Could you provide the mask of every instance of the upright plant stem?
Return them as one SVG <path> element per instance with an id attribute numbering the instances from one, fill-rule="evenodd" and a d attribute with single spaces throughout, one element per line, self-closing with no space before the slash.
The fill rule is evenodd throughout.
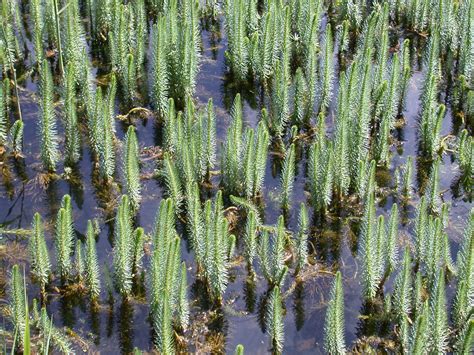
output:
<path id="1" fill-rule="evenodd" d="M 22 121 L 22 115 L 19 97 L 18 91 L 18 87 L 16 74 L 16 70 L 10 56 L 8 55 L 7 54 L 8 61 L 10 68 L 10 70 L 12 73 L 15 88 L 15 92 L 17 107 L 18 112 L 20 121 Z M 4 22 L 2 20 L 2 30 L 4 37 L 6 39 L 6 35 L 7 31 L 6 31 Z M 9 95 L 9 92 L 4 94 Z"/>
<path id="2" fill-rule="evenodd" d="M 55 28 L 56 26 L 56 35 L 58 42 L 59 62 L 61 75 L 64 75 L 64 66 L 62 52 L 62 47 L 60 33 L 60 28 L 59 15 L 57 3 L 57 0 L 53 0 L 54 4 Z"/>

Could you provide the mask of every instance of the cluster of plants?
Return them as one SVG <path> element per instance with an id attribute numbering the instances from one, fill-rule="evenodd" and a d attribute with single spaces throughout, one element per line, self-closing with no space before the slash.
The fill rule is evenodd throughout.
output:
<path id="1" fill-rule="evenodd" d="M 71 196 L 64 195 L 54 221 L 45 221 L 35 212 L 28 236 L 28 273 L 22 276 L 18 264 L 11 268 L 7 316 L 12 326 L 12 348 L 47 353 L 53 348 L 69 354 L 73 346 L 48 313 L 48 295 L 53 288 L 88 296 L 92 307 L 100 307 L 105 295 L 121 298 L 123 303 L 138 299 L 147 299 L 155 349 L 169 355 L 183 351 L 193 320 L 194 299 L 187 292 L 190 269 L 209 301 L 207 311 L 226 307 L 226 290 L 240 264 L 245 265 L 251 283 L 265 278 L 268 287 L 263 304 L 262 328 L 268 335 L 271 352 L 284 353 L 286 294 L 291 274 L 297 284 L 306 281 L 306 274 L 314 268 L 312 234 L 326 219 L 341 218 L 343 208 L 355 222 L 356 253 L 365 320 L 388 330 L 383 338 L 391 340 L 391 351 L 405 353 L 471 353 L 474 339 L 474 212 L 470 212 L 455 262 L 450 249 L 450 205 L 443 201 L 439 180 L 444 156 L 450 155 L 458 166 L 463 198 L 471 203 L 474 172 L 474 0 L 429 0 L 367 1 L 355 0 L 232 0 L 199 2 L 194 0 L 77 0 L 29 1 L 1 0 L 0 65 L 0 155 L 20 161 L 23 155 L 22 87 L 17 72 L 31 47 L 34 55 L 27 73 L 39 84 L 35 96 L 39 106 L 35 124 L 42 173 L 61 180 L 58 170 L 77 172 L 87 149 L 90 153 L 93 173 L 108 192 L 113 211 L 105 216 L 111 226 L 112 259 L 103 272 L 99 264 L 97 241 L 101 233 L 98 220 L 89 220 L 86 226 L 76 226 Z M 200 21 L 218 21 L 222 18 L 228 43 L 224 59 L 230 76 L 237 87 L 230 110 L 230 121 L 223 138 L 217 135 L 218 118 L 212 98 L 203 106 L 195 97 L 201 52 Z M 152 231 L 143 229 L 139 219 L 143 195 L 141 147 L 133 117 L 136 112 L 151 112 L 163 134 L 154 175 L 164 190 Z M 334 266 L 335 275 L 326 312 L 323 349 L 332 355 L 351 351 L 376 351 L 383 341 L 345 344 L 343 273 Z M 418 156 L 409 156 L 402 166 L 393 167 L 394 149 L 406 121 L 403 116 L 415 66 L 422 68 L 417 128 Z M 271 155 L 275 157 L 280 182 L 276 199 L 282 210 L 274 226 L 265 222 L 264 207 L 270 197 L 264 187 Z M 248 126 L 243 97 L 260 95 L 258 124 Z M 401 215 L 414 206 L 413 237 L 408 241 L 401 238 Z M 460 122 L 452 135 L 442 135 L 447 110 Z M 30 308 L 26 283 L 28 278 L 39 287 L 39 297 Z M 377 203 L 389 194 L 394 201 L 387 216 L 377 213 Z M 394 171 L 395 182 L 381 187 L 376 175 Z M 194 262 L 185 264 L 181 243 L 186 243 Z M 307 198 L 295 207 L 295 190 L 305 190 Z M 297 207 L 298 225 L 290 228 L 291 212 Z M 121 141 L 119 119 L 123 118 L 127 133 Z M 456 290 L 452 301 L 446 296 L 448 285 Z M 420 180 L 415 188 L 415 160 Z M 297 176 L 303 176 L 304 183 L 296 185 Z M 234 352 L 241 354 L 245 351 L 240 344 Z M 393 281 L 393 290 L 385 285 Z"/>

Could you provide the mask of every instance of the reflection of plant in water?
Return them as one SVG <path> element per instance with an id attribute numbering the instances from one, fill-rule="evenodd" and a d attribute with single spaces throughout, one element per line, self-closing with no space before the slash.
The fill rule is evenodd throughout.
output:
<path id="1" fill-rule="evenodd" d="M 133 340 L 134 334 L 133 323 L 134 311 L 133 306 L 128 300 L 124 299 L 121 304 L 119 310 L 119 315 L 118 320 L 119 326 L 118 330 L 119 336 L 120 348 L 123 353 L 130 353 L 133 348 Z"/>
<path id="2" fill-rule="evenodd" d="M 305 299 L 305 294 L 304 285 L 302 282 L 298 282 L 295 290 L 294 301 L 294 305 L 293 309 L 295 316 L 295 321 L 296 329 L 299 330 L 304 326 L 306 318 L 305 306 L 304 297 Z"/>

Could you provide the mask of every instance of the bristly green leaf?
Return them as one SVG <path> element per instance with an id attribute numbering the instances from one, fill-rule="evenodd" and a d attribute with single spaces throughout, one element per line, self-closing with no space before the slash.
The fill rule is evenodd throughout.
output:
<path id="1" fill-rule="evenodd" d="M 134 231 L 131 242 L 133 243 L 132 248 L 132 268 L 133 276 L 137 278 L 139 270 L 142 266 L 142 259 L 144 255 L 144 247 L 145 237 L 144 228 L 139 227 Z"/>
<path id="2" fill-rule="evenodd" d="M 309 115 L 307 115 L 308 101 L 308 89 L 305 77 L 302 70 L 299 66 L 295 73 L 294 82 L 294 103 L 293 120 L 297 122 L 298 125 L 302 126 L 308 124 L 307 119 Z"/>
<path id="3" fill-rule="evenodd" d="M 89 219 L 87 223 L 86 242 L 86 248 L 85 271 L 85 282 L 90 296 L 92 300 L 96 300 L 100 295 L 100 276 L 99 263 L 97 257 L 95 233 L 92 223 Z"/>
<path id="4" fill-rule="evenodd" d="M 332 355 L 337 354 L 345 354 L 346 350 L 344 336 L 344 297 L 341 273 L 338 271 L 335 278 L 331 291 L 330 299 L 326 313 L 326 317 L 324 329 L 324 348 L 327 353 Z"/>
<path id="5" fill-rule="evenodd" d="M 454 300 L 453 317 L 458 328 L 462 328 L 474 309 L 474 226 L 474 208 L 470 212 L 469 218 L 464 235 L 461 249 L 458 254 L 457 261 L 458 274 L 457 277 L 458 281 L 456 295 Z"/>
<path id="6" fill-rule="evenodd" d="M 227 132 L 227 136 L 222 157 L 222 182 L 228 192 L 238 192 L 240 189 L 239 183 L 240 179 L 240 173 L 242 150 L 242 130 L 243 124 L 242 109 L 242 105 L 240 97 L 240 94 L 237 94 L 234 101 L 231 111 L 232 122 Z"/>
<path id="7" fill-rule="evenodd" d="M 429 306 L 425 303 L 419 315 L 417 316 L 411 331 L 409 349 L 409 354 L 420 355 L 425 354 L 428 345 L 429 329 L 428 325 L 429 319 Z"/>
<path id="8" fill-rule="evenodd" d="M 291 203 L 293 187 L 295 175 L 295 145 L 291 144 L 285 158 L 283 165 L 281 181 L 281 202 L 283 209 L 288 209 L 291 207 Z"/>
<path id="9" fill-rule="evenodd" d="M 24 125 L 23 121 L 18 119 L 13 124 L 10 128 L 9 135 L 9 139 L 11 148 L 14 153 L 18 155 L 21 155 L 23 146 L 23 135 Z"/>
<path id="10" fill-rule="evenodd" d="M 375 228 L 376 224 L 375 209 L 375 195 L 374 191 L 368 191 L 368 197 L 365 203 L 365 210 L 362 222 L 359 246 L 360 249 L 359 254 L 360 260 L 362 264 L 362 273 L 363 291 L 365 299 L 373 299 L 375 296 L 378 289 L 381 273 L 379 256 L 380 246 L 378 242 L 378 236 Z"/>
<path id="11" fill-rule="evenodd" d="M 226 53 L 230 63 L 233 72 L 238 80 L 245 81 L 248 73 L 248 52 L 249 40 L 246 34 L 246 8 L 249 3 L 245 0 L 238 0 L 234 1 L 225 1 L 226 27 L 228 38 L 228 45 L 229 49 Z"/>
<path id="12" fill-rule="evenodd" d="M 130 197 L 131 205 L 134 211 L 137 211 L 139 207 L 141 198 L 140 173 L 139 164 L 139 149 L 134 126 L 129 126 L 125 139 L 125 143 L 123 159 L 123 171 L 125 179 L 126 194 Z"/>
<path id="13" fill-rule="evenodd" d="M 250 268 L 252 267 L 253 260 L 255 257 L 257 249 L 257 226 L 258 228 L 257 222 L 254 211 L 250 210 L 248 213 L 247 218 L 245 229 L 244 238 L 244 253 L 247 263 Z"/>
<path id="14" fill-rule="evenodd" d="M 426 201 L 428 207 L 432 212 L 437 213 L 441 212 L 441 201 L 439 189 L 439 185 L 440 181 L 439 174 L 441 159 L 437 158 L 434 162 L 431 168 L 431 172 L 427 186 L 425 190 Z"/>
<path id="15" fill-rule="evenodd" d="M 179 212 L 182 204 L 183 198 L 182 186 L 179 177 L 174 161 L 168 153 L 164 153 L 163 166 L 161 173 L 163 177 L 164 177 L 169 196 L 173 199 L 173 202 L 177 213 Z"/>
<path id="16" fill-rule="evenodd" d="M 169 80 L 170 78 L 169 70 L 167 61 L 168 51 L 168 39 L 166 27 L 166 20 L 164 16 L 160 16 L 157 22 L 153 27 L 152 58 L 151 81 L 150 83 L 151 87 L 150 93 L 152 102 L 159 115 L 164 116 L 168 109 Z"/>
<path id="17" fill-rule="evenodd" d="M 459 138 L 458 149 L 458 156 L 460 168 L 463 174 L 467 178 L 467 182 L 472 181 L 471 177 L 474 176 L 474 139 L 465 128 L 461 133 Z"/>
<path id="18" fill-rule="evenodd" d="M 458 354 L 471 354 L 473 349 L 474 339 L 474 320 L 471 319 L 464 325 L 456 345 L 455 347 L 457 355 Z"/>
<path id="19" fill-rule="evenodd" d="M 309 221 L 307 209 L 304 203 L 300 203 L 300 209 L 298 223 L 298 231 L 296 235 L 294 243 L 296 264 L 295 270 L 295 274 L 297 274 L 303 269 L 307 262 L 308 254 L 308 243 Z"/>
<path id="20" fill-rule="evenodd" d="M 186 330 L 189 324 L 189 313 L 190 313 L 188 300 L 187 293 L 187 271 L 185 262 L 183 261 L 181 265 L 181 271 L 179 288 L 178 297 L 177 322 L 180 329 Z"/>
<path id="21" fill-rule="evenodd" d="M 66 142 L 65 143 L 66 155 L 65 159 L 69 164 L 73 164 L 77 163 L 80 157 L 80 139 L 77 115 L 76 110 L 76 90 L 75 69 L 69 62 L 66 68 L 66 75 L 64 99 L 65 123 Z"/>
<path id="22" fill-rule="evenodd" d="M 333 51 L 333 38 L 331 25 L 328 23 L 326 26 L 323 49 L 323 55 L 321 61 L 320 67 L 321 77 L 321 82 L 319 90 L 319 101 L 320 111 L 325 112 L 329 105 L 331 100 L 333 85 L 334 70 Z"/>
<path id="23" fill-rule="evenodd" d="M 55 113 L 53 99 L 53 84 L 51 71 L 48 60 L 44 60 L 41 67 L 40 75 L 40 94 L 41 98 L 40 105 L 41 110 L 40 119 L 38 122 L 39 128 L 39 139 L 41 143 L 41 157 L 44 168 L 51 171 L 55 171 L 59 158 L 58 143 Z"/>
<path id="24" fill-rule="evenodd" d="M 393 296 L 394 309 L 396 318 L 400 328 L 404 330 L 400 335 L 403 350 L 408 348 L 408 331 L 407 318 L 411 312 L 412 304 L 411 306 L 413 289 L 411 275 L 412 271 L 411 266 L 411 261 L 409 248 L 407 247 L 404 252 L 403 263 L 400 271 L 395 281 L 395 286 Z"/>
<path id="25" fill-rule="evenodd" d="M 84 260 L 84 248 L 83 243 L 81 240 L 77 240 L 76 244 L 75 245 L 75 258 L 74 263 L 76 274 L 76 278 L 78 283 L 82 283 L 84 278 L 85 265 Z"/>
<path id="26" fill-rule="evenodd" d="M 64 195 L 62 200 L 61 207 L 57 215 L 56 224 L 55 242 L 57 265 L 57 270 L 63 281 L 66 281 L 70 274 L 71 268 L 71 256 L 73 252 L 73 248 L 75 237 L 72 213 L 71 199 L 69 195 Z"/>
<path id="27" fill-rule="evenodd" d="M 385 267 L 388 272 L 392 272 L 396 269 L 398 261 L 398 252 L 399 218 L 398 205 L 393 203 L 390 214 L 390 218 L 387 227 L 387 237 L 386 252 L 387 258 Z"/>
<path id="28" fill-rule="evenodd" d="M 267 230 L 263 230 L 263 232 L 260 236 L 258 252 L 260 262 L 260 266 L 265 277 L 270 285 L 280 287 L 283 285 L 288 269 L 286 265 L 284 264 L 286 240 L 287 239 L 284 222 L 284 217 L 279 215 L 277 225 L 271 236 L 271 243 L 270 240 L 269 235 Z"/>
<path id="29" fill-rule="evenodd" d="M 310 151 L 308 173 L 311 195 L 313 205 L 316 211 L 323 212 L 327 209 L 332 199 L 333 173 L 333 159 L 331 146 L 324 145 L 317 141 L 311 146 Z"/>
<path id="30" fill-rule="evenodd" d="M 31 268 L 31 272 L 33 276 L 39 284 L 41 289 L 42 294 L 44 294 L 46 285 L 49 281 L 49 277 L 51 272 L 51 266 L 48 251 L 45 240 L 43 222 L 39 213 L 35 213 L 32 224 L 33 233 L 30 239 L 29 245 Z"/>
<path id="31" fill-rule="evenodd" d="M 283 350 L 284 338 L 284 328 L 283 313 L 281 295 L 280 290 L 281 289 L 277 286 L 272 289 L 267 305 L 266 316 L 266 327 L 270 337 L 273 352 L 277 354 L 281 354 Z"/>
<path id="32" fill-rule="evenodd" d="M 9 93 L 4 93 L 4 89 L 3 84 L 2 86 L 0 82 L 0 146 L 4 146 L 6 145 L 8 136 L 7 136 L 9 128 L 9 119 L 7 107 L 7 100 L 6 98 Z"/>
<path id="33" fill-rule="evenodd" d="M 17 333 L 19 339 L 23 339 L 23 336 L 25 332 L 25 322 L 27 317 L 30 317 L 25 312 L 25 298 L 24 281 L 20 272 L 18 265 L 14 265 L 11 270 L 9 288 L 9 304 L 8 306 L 12 323 L 16 333 Z"/>
<path id="34" fill-rule="evenodd" d="M 244 355 L 244 346 L 240 344 L 238 345 L 237 346 L 235 350 L 234 355 Z"/>
<path id="35" fill-rule="evenodd" d="M 132 238 L 133 234 L 129 200 L 127 196 L 123 195 L 120 202 L 115 219 L 114 238 L 114 254 L 113 261 L 115 286 L 122 296 L 127 297 L 131 291 L 132 284 L 133 242 Z"/>
<path id="36" fill-rule="evenodd" d="M 435 353 L 441 354 L 446 353 L 448 344 L 448 336 L 449 332 L 446 308 L 445 281 L 444 270 L 441 268 L 438 273 L 433 289 L 430 295 L 430 314 L 429 319 L 430 327 L 429 348 Z"/>

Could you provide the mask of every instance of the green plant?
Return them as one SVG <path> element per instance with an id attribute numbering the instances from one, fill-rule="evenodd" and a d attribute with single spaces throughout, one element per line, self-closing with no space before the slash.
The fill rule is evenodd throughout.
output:
<path id="1" fill-rule="evenodd" d="M 332 199 L 332 190 L 334 175 L 334 164 L 333 160 L 332 147 L 323 138 L 323 142 L 316 141 L 311 145 L 309 157 L 308 175 L 312 202 L 316 211 L 323 212 L 327 209 Z"/>
<path id="2" fill-rule="evenodd" d="M 293 120 L 297 122 L 300 126 L 301 125 L 307 124 L 307 120 L 308 116 L 307 113 L 309 96 L 308 98 L 308 87 L 302 68 L 298 67 L 295 73 L 294 80 L 294 101 Z"/>
<path id="3" fill-rule="evenodd" d="M 339 196 L 347 194 L 351 183 L 349 152 L 350 145 L 349 138 L 349 130 L 350 126 L 349 119 L 348 95 L 346 81 L 346 75 L 342 74 L 338 99 L 337 117 L 336 127 L 333 150 L 333 169 L 338 173 L 333 175 L 333 183 L 335 191 L 337 192 Z M 324 122 L 324 117 L 320 117 L 320 128 Z M 322 153 L 323 157 L 326 153 Z"/>
<path id="4" fill-rule="evenodd" d="M 9 288 L 9 303 L 8 307 L 11 315 L 11 320 L 16 333 L 18 336 L 18 338 L 23 340 L 25 335 L 29 315 L 26 311 L 27 307 L 25 303 L 25 297 L 26 291 L 24 287 L 24 281 L 22 276 L 18 265 L 14 265 L 11 270 Z"/>
<path id="5" fill-rule="evenodd" d="M 284 63 L 280 60 L 275 61 L 274 73 L 272 80 L 271 117 L 271 123 L 269 126 L 272 132 L 279 138 L 283 138 L 290 116 L 289 97 L 289 71 L 284 67 Z"/>
<path id="6" fill-rule="evenodd" d="M 259 255 L 260 265 L 264 276 L 270 285 L 281 287 L 283 285 L 288 269 L 284 262 L 284 257 L 286 242 L 286 233 L 284 223 L 284 216 L 279 216 L 276 228 L 275 229 L 271 236 L 271 243 L 270 241 L 270 237 L 267 230 L 263 230 L 259 240 L 258 255 Z"/>
<path id="7" fill-rule="evenodd" d="M 412 309 L 412 298 L 413 288 L 411 274 L 412 273 L 410 252 L 408 247 L 405 249 L 401 269 L 395 281 L 395 286 L 393 294 L 393 306 L 396 319 L 401 329 L 405 330 L 400 333 L 402 348 L 406 350 L 408 343 L 408 327 L 406 318 L 408 317 Z"/>
<path id="8" fill-rule="evenodd" d="M 187 274 L 186 263 L 183 261 L 181 265 L 181 270 L 179 287 L 178 292 L 177 320 L 177 324 L 180 329 L 185 330 L 188 328 L 189 322 L 189 313 L 190 313 L 188 300 L 187 295 Z"/>
<path id="9" fill-rule="evenodd" d="M 51 272 L 51 266 L 48 251 L 45 240 L 43 222 L 39 213 L 35 213 L 32 224 L 32 235 L 29 242 L 29 249 L 31 268 L 31 273 L 40 286 L 41 294 L 45 295 L 45 288 L 48 283 Z"/>
<path id="10" fill-rule="evenodd" d="M 71 199 L 69 195 L 64 195 L 61 203 L 61 207 L 57 215 L 56 224 L 55 243 L 57 266 L 58 273 L 63 281 L 65 281 L 69 278 L 72 266 L 71 263 L 71 255 L 73 252 L 73 248 L 75 237 L 74 226 L 73 221 Z"/>
<path id="11" fill-rule="evenodd" d="M 188 219 L 190 226 L 190 232 L 192 237 L 193 247 L 198 265 L 203 271 L 203 275 L 208 285 L 211 296 L 217 301 L 221 301 L 222 297 L 227 286 L 228 280 L 229 261 L 232 256 L 235 243 L 235 236 L 229 234 L 229 230 L 228 222 L 223 213 L 222 191 L 218 191 L 214 203 L 214 209 L 210 200 L 205 201 L 204 209 L 201 208 L 199 198 L 199 191 L 197 185 L 190 187 L 188 203 Z"/>
<path id="12" fill-rule="evenodd" d="M 129 296 L 132 287 L 133 249 L 133 234 L 130 210 L 130 202 L 127 195 L 123 195 L 119 204 L 115 218 L 114 237 L 113 262 L 114 270 L 114 279 L 116 288 L 121 295 L 125 297 Z"/>
<path id="13" fill-rule="evenodd" d="M 139 270 L 142 266 L 142 261 L 144 254 L 144 250 L 143 245 L 145 240 L 145 236 L 144 229 L 139 227 L 133 232 L 132 239 L 132 269 L 133 277 L 135 277 L 139 274 Z"/>
<path id="14" fill-rule="evenodd" d="M 458 66 L 458 75 L 464 77 L 471 86 L 474 82 L 474 67 L 473 63 L 474 55 L 474 40 L 472 39 L 474 34 L 474 5 L 472 1 L 465 1 L 459 4 L 458 17 L 457 21 L 459 26 L 458 37 L 459 37 L 458 44 L 459 61 Z M 466 91 L 465 87 L 462 91 Z M 472 96 L 472 90 L 471 92 L 471 98 Z"/>
<path id="15" fill-rule="evenodd" d="M 114 129 L 113 112 L 111 112 L 111 104 L 107 101 L 111 101 L 110 97 L 113 92 L 113 81 L 112 81 L 107 100 L 103 100 L 100 88 L 97 92 L 95 107 L 95 114 L 93 120 L 91 133 L 92 135 L 92 143 L 95 148 L 96 154 L 99 161 L 99 169 L 102 177 L 107 180 L 111 179 L 115 171 L 115 164 Z"/>
<path id="16" fill-rule="evenodd" d="M 21 155 L 23 144 L 23 136 L 24 124 L 22 120 L 16 120 L 10 128 L 9 133 L 9 140 L 11 148 L 14 154 L 22 156 Z"/>
<path id="17" fill-rule="evenodd" d="M 72 66 L 74 69 L 73 77 L 75 78 L 76 83 L 80 83 L 85 77 L 87 68 L 82 66 L 83 54 L 86 49 L 86 36 L 80 14 L 80 8 L 77 0 L 71 0 L 64 9 L 56 9 L 59 10 L 55 17 L 63 14 L 62 26 L 58 30 L 62 29 L 64 31 L 58 46 L 59 54 L 59 58 L 61 73 L 67 78 L 68 66 Z M 61 6 L 61 4 L 56 2 L 55 6 Z M 65 68 L 66 72 L 63 71 Z"/>
<path id="18" fill-rule="evenodd" d="M 126 193 L 129 197 L 132 208 L 135 212 L 138 210 L 140 204 L 141 196 L 139 158 L 139 151 L 137 139 L 134 126 L 129 126 L 125 139 L 123 158 L 123 172 L 125 180 L 125 189 Z"/>
<path id="19" fill-rule="evenodd" d="M 436 280 L 430 295 L 430 300 L 429 304 L 430 310 L 429 320 L 430 326 L 429 348 L 435 353 L 444 353 L 447 351 L 449 330 L 448 325 L 448 319 L 446 309 L 445 280 L 444 270 L 441 268 L 437 274 Z"/>
<path id="20" fill-rule="evenodd" d="M 400 59 L 401 57 L 400 64 L 401 68 L 400 69 L 400 77 L 398 93 L 399 93 L 399 99 L 398 108 L 399 112 L 404 108 L 406 100 L 406 96 L 408 88 L 409 81 L 412 73 L 411 67 L 410 54 L 410 41 L 408 38 L 403 41 L 402 45 Z"/>
<path id="21" fill-rule="evenodd" d="M 435 213 L 441 213 L 441 199 L 439 189 L 439 174 L 441 159 L 437 158 L 433 163 L 429 177 L 429 180 L 425 189 L 425 193 L 427 205 L 430 210 Z"/>
<path id="22" fill-rule="evenodd" d="M 385 255 L 386 255 L 385 266 L 387 272 L 391 272 L 395 270 L 397 266 L 398 260 L 398 246 L 399 224 L 399 218 L 398 205 L 393 203 L 390 213 L 390 218 L 386 230 Z"/>
<path id="23" fill-rule="evenodd" d="M 255 133 L 253 129 L 248 128 L 244 139 L 245 145 L 243 150 L 242 165 L 242 170 L 244 190 L 247 198 L 257 197 L 261 192 L 263 185 L 267 160 L 267 156 L 270 139 L 268 131 L 263 121 L 260 121 Z"/>
<path id="24" fill-rule="evenodd" d="M 344 298 L 342 281 L 342 277 L 340 271 L 337 272 L 331 291 L 330 299 L 326 313 L 326 317 L 324 329 L 324 349 L 329 354 L 344 354 L 346 351 L 344 336 Z"/>
<path id="25" fill-rule="evenodd" d="M 309 221 L 307 209 L 304 203 L 300 203 L 300 209 L 298 223 L 298 231 L 295 237 L 294 244 L 296 264 L 295 270 L 295 274 L 297 274 L 303 269 L 307 262 L 308 256 L 308 243 Z"/>
<path id="26" fill-rule="evenodd" d="M 40 105 L 40 119 L 38 122 L 39 128 L 38 132 L 41 145 L 41 157 L 44 168 L 50 171 L 55 171 L 59 158 L 58 142 L 55 113 L 53 99 L 53 86 L 51 70 L 48 62 L 45 58 L 41 66 L 40 75 L 40 94 L 41 98 Z"/>
<path id="27" fill-rule="evenodd" d="M 38 65 L 43 62 L 44 53 L 43 44 L 43 35 L 44 27 L 43 12 L 43 8 L 40 0 L 30 0 L 29 2 L 31 19 L 33 32 L 33 43 L 35 52 L 36 62 Z"/>
<path id="28" fill-rule="evenodd" d="M 170 75 L 168 67 L 167 57 L 168 37 L 166 29 L 166 19 L 164 16 L 160 16 L 157 22 L 153 27 L 152 57 L 151 82 L 151 91 L 150 89 L 151 100 L 155 108 L 161 116 L 167 112 L 168 105 L 169 83 Z"/>
<path id="29" fill-rule="evenodd" d="M 257 244 L 257 240 L 258 226 L 256 218 L 254 211 L 249 211 L 247 217 L 244 236 L 244 253 L 247 263 L 250 269 L 252 266 L 253 260 L 256 256 Z"/>
<path id="30" fill-rule="evenodd" d="M 239 183 L 242 149 L 243 151 L 242 142 L 242 129 L 243 125 L 242 108 L 240 94 L 237 94 L 234 101 L 231 111 L 232 122 L 227 131 L 227 136 L 222 155 L 222 183 L 227 191 L 234 193 L 239 191 Z"/>
<path id="31" fill-rule="evenodd" d="M 235 1 L 225 1 L 224 5 L 226 18 L 226 26 L 228 37 L 229 48 L 226 53 L 233 72 L 238 80 L 246 81 L 248 71 L 248 55 L 249 39 L 246 35 L 246 20 L 248 1 L 246 0 L 239 0 Z"/>
<path id="32" fill-rule="evenodd" d="M 160 250 L 156 244 L 153 253 L 151 279 L 152 286 L 151 301 L 151 314 L 153 327 L 156 334 L 155 342 L 158 351 L 168 354 L 173 354 L 175 350 L 173 331 L 173 318 L 176 314 L 182 330 L 186 328 L 187 318 L 187 307 L 186 292 L 180 279 L 183 275 L 184 266 L 180 269 L 180 239 L 174 234 L 169 236 L 168 240 L 162 240 L 160 243 L 164 248 Z M 165 211 L 160 208 L 160 220 L 161 214 Z"/>
<path id="33" fill-rule="evenodd" d="M 2 0 L 1 7 L 2 18 L 0 22 L 1 29 L 0 40 L 0 67 L 6 66 L 10 70 L 13 80 L 18 114 L 21 121 L 22 119 L 22 114 L 19 96 L 18 86 L 16 72 L 15 63 L 22 55 L 19 45 L 14 33 L 12 14 L 11 7 L 15 8 L 15 4 L 11 3 L 7 0 Z M 17 21 L 17 26 L 22 22 Z M 8 72 L 2 68 L 2 71 Z M 9 89 L 4 91 L 9 92 Z"/>
<path id="34" fill-rule="evenodd" d="M 61 74 L 64 75 L 65 70 L 64 69 L 64 63 L 62 47 L 61 34 L 61 30 L 59 12 L 58 0 L 53 0 L 52 9 L 53 14 L 52 15 L 54 20 L 55 36 L 57 46 L 58 50 L 59 66 Z"/>
<path id="35" fill-rule="evenodd" d="M 463 328 L 474 308 L 472 301 L 472 295 L 474 292 L 474 240 L 473 236 L 474 230 L 474 210 L 471 210 L 464 234 L 461 250 L 459 251 L 457 259 L 457 266 L 458 272 L 457 277 L 458 281 L 456 293 L 453 306 L 453 315 L 454 321 L 459 330 Z"/>
<path id="36" fill-rule="evenodd" d="M 68 63 L 66 67 L 64 97 L 65 124 L 66 138 L 65 144 L 66 154 L 65 158 L 66 162 L 73 165 L 79 161 L 80 155 L 80 141 L 79 128 L 76 107 L 76 87 L 75 70 L 73 64 Z"/>
<path id="37" fill-rule="evenodd" d="M 462 172 L 465 176 L 469 177 L 474 175 L 474 141 L 465 128 L 461 133 L 459 138 L 458 149 L 458 156 L 460 168 Z"/>
<path id="38" fill-rule="evenodd" d="M 64 335 L 62 331 L 53 325 L 52 320 L 48 315 L 45 307 L 42 307 L 41 310 L 35 320 L 35 326 L 39 332 L 42 336 L 43 340 L 43 346 L 44 352 L 42 352 L 46 354 L 49 352 L 50 344 L 52 344 L 55 350 L 62 353 L 72 353 L 72 346 L 68 338 Z"/>
<path id="39" fill-rule="evenodd" d="M 161 175 L 163 176 L 169 195 L 173 200 L 176 210 L 179 211 L 184 197 L 183 195 L 181 182 L 179 178 L 177 170 L 174 162 L 168 153 L 164 153 L 163 166 L 161 170 Z"/>
<path id="40" fill-rule="evenodd" d="M 205 174 L 209 175 L 211 169 L 215 167 L 217 159 L 216 146 L 216 120 L 212 97 L 210 98 L 207 104 L 204 126 L 203 150 L 205 170 Z"/>
<path id="41" fill-rule="evenodd" d="M 426 237 L 427 231 L 428 215 L 427 208 L 427 204 L 425 196 L 422 196 L 417 206 L 417 210 L 416 214 L 414 234 L 415 234 L 415 256 L 418 263 L 425 259 L 424 258 L 426 253 L 427 243 Z"/>
<path id="42" fill-rule="evenodd" d="M 7 102 L 8 92 L 4 93 L 4 89 L 3 85 L 0 85 L 0 146 L 5 146 L 7 143 L 8 134 L 9 126 L 9 118 L 7 108 Z"/>
<path id="43" fill-rule="evenodd" d="M 383 273 L 382 263 L 383 261 L 381 253 L 383 247 L 380 238 L 384 238 L 382 230 L 384 223 L 383 216 L 380 216 L 376 222 L 375 209 L 375 192 L 371 189 L 369 189 L 366 202 L 365 203 L 365 209 L 362 222 L 359 246 L 359 256 L 362 263 L 362 276 L 363 294 L 366 299 L 371 299 L 375 298 Z"/>
<path id="44" fill-rule="evenodd" d="M 92 300 L 94 301 L 98 299 L 100 295 L 100 286 L 101 288 L 100 277 L 99 264 L 97 256 L 96 245 L 96 240 L 95 238 L 96 234 L 93 227 L 92 223 L 89 219 L 87 223 L 86 242 L 86 247 L 85 270 L 85 283 L 89 294 Z"/>
<path id="45" fill-rule="evenodd" d="M 325 33 L 322 58 L 321 61 L 320 76 L 319 101 L 320 111 L 325 112 L 328 108 L 331 100 L 332 94 L 334 74 L 333 47 L 333 38 L 331 25 L 327 23 Z"/>
<path id="46" fill-rule="evenodd" d="M 284 338 L 284 330 L 283 313 L 281 295 L 279 286 L 275 286 L 271 292 L 268 301 L 267 305 L 265 322 L 268 334 L 269 334 L 272 348 L 273 352 L 277 354 L 281 354 L 283 350 Z"/>
<path id="47" fill-rule="evenodd" d="M 408 349 L 408 353 L 419 355 L 424 354 L 428 345 L 429 327 L 428 328 L 429 316 L 429 306 L 425 303 L 422 308 L 421 312 L 415 319 L 414 325 L 411 327 L 410 338 Z"/>
<path id="48" fill-rule="evenodd" d="M 260 212 L 257 206 L 251 201 L 245 198 L 238 197 L 236 196 L 230 195 L 230 199 L 232 203 L 245 210 L 246 210 L 247 214 L 251 212 L 253 212 L 256 220 L 257 225 L 261 225 L 262 223 Z"/>
<path id="49" fill-rule="evenodd" d="M 85 264 L 84 259 L 84 246 L 82 241 L 78 239 L 75 245 L 75 261 L 74 259 L 75 273 L 76 279 L 79 284 L 82 284 L 84 279 Z"/>
<path id="50" fill-rule="evenodd" d="M 285 158 L 283 165 L 281 179 L 281 204 L 284 210 L 288 210 L 291 206 L 292 193 L 294 184 L 296 163 L 295 160 L 295 145 L 294 143 L 290 145 L 289 149 L 286 153 Z"/>
<path id="51" fill-rule="evenodd" d="M 471 319 L 467 324 L 463 327 L 462 332 L 459 337 L 455 347 L 456 351 L 456 353 L 463 354 L 467 354 L 471 353 L 473 349 L 474 335 L 474 320 Z"/>
<path id="52" fill-rule="evenodd" d="M 234 354 L 237 355 L 244 355 L 244 346 L 240 344 L 236 347 Z"/>

